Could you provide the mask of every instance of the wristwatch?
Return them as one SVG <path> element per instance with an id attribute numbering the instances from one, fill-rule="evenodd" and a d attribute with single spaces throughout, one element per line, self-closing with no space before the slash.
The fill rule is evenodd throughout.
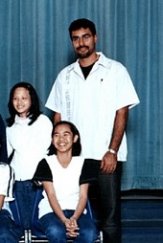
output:
<path id="1" fill-rule="evenodd" d="M 110 148 L 109 147 L 108 151 L 113 154 L 116 155 L 117 153 L 114 149 Z"/>

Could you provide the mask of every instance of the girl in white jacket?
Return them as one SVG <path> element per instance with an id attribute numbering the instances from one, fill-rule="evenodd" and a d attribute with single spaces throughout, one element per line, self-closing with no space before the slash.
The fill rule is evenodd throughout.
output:
<path id="1" fill-rule="evenodd" d="M 10 116 L 7 120 L 8 124 L 7 131 L 7 142 L 8 156 L 12 155 L 11 164 L 15 172 L 15 179 L 16 179 L 14 191 L 19 206 L 20 214 L 22 218 L 21 220 L 24 228 L 26 229 L 30 228 L 31 224 L 31 218 L 33 207 L 33 203 L 35 195 L 35 189 L 31 180 L 33 176 L 35 170 L 39 161 L 47 154 L 51 141 L 52 124 L 48 117 L 40 113 L 39 100 L 36 91 L 30 83 L 24 82 L 20 82 L 13 86 L 10 92 L 8 107 L 9 108 Z"/>

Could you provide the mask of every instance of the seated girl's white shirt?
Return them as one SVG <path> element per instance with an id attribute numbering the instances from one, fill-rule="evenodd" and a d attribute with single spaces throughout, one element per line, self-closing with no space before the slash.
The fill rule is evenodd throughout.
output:
<path id="1" fill-rule="evenodd" d="M 68 167 L 64 168 L 63 168 L 57 160 L 56 156 L 54 155 L 46 157 L 46 160 L 49 165 L 50 168 L 53 176 L 53 182 L 55 189 L 58 201 L 62 209 L 63 210 L 68 209 L 72 209 L 73 211 L 76 207 L 79 199 L 79 180 L 84 161 L 83 157 L 73 157 Z M 53 211 L 49 203 L 46 193 L 44 191 L 43 195 L 44 197 L 41 201 L 39 205 L 39 218 L 48 213 L 53 212 Z"/>

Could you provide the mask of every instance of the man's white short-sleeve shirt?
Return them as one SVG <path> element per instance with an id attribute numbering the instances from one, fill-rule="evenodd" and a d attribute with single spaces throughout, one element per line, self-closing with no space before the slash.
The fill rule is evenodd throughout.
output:
<path id="1" fill-rule="evenodd" d="M 79 130 L 81 137 L 82 149 L 82 153 L 84 157 L 96 159 L 102 159 L 103 156 L 108 149 L 112 133 L 115 116 L 117 110 L 126 106 L 131 107 L 139 103 L 139 100 L 129 75 L 125 67 L 120 63 L 114 60 L 105 57 L 102 53 L 98 53 L 100 56 L 99 60 L 95 63 L 88 77 L 85 79 L 83 75 L 78 61 L 63 69 L 59 74 L 53 86 L 47 101 L 46 107 L 61 114 L 61 120 L 68 120 L 74 123 Z M 125 134 L 118 152 L 118 161 L 126 161 L 127 151 L 126 136 Z"/>

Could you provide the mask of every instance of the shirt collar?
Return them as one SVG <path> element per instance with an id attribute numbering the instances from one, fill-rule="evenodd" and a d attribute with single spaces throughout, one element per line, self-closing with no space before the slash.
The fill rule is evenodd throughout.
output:
<path id="1" fill-rule="evenodd" d="M 98 56 L 99 54 L 100 56 L 97 62 L 96 61 L 96 66 L 99 65 L 103 66 L 103 67 L 111 69 L 109 68 L 111 68 L 111 64 L 112 60 L 108 58 L 101 52 L 97 52 Z M 81 71 L 79 63 L 79 59 L 77 59 L 75 63 L 74 63 L 69 66 L 71 72 L 72 68 L 73 69 L 78 72 L 79 72 L 80 69 Z"/>
<path id="2" fill-rule="evenodd" d="M 102 52 L 97 52 L 98 56 L 99 54 L 100 56 L 97 62 L 96 61 L 97 65 L 100 65 L 110 69 L 111 67 L 111 59 L 107 58 Z"/>
<path id="3" fill-rule="evenodd" d="M 23 118 L 17 115 L 15 115 L 15 123 L 18 124 L 28 124 L 30 122 L 30 118 L 26 117 L 28 118 Z"/>

